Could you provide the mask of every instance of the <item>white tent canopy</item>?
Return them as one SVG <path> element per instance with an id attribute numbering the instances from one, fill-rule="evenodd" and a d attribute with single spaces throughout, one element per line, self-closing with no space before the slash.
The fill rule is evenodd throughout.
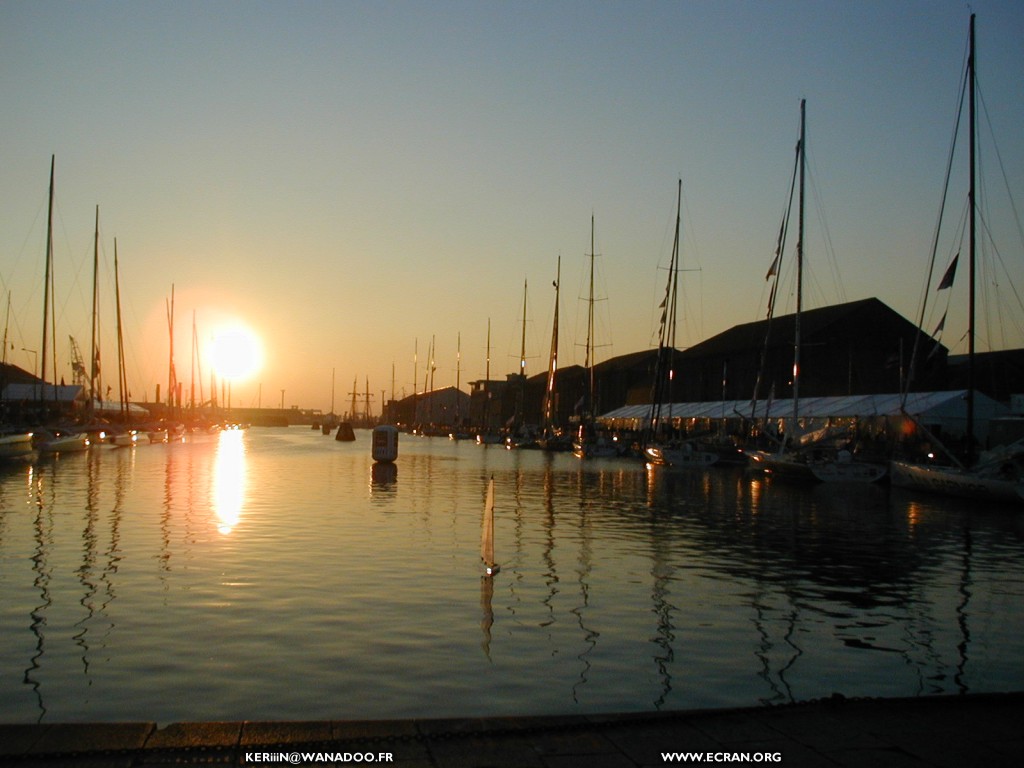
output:
<path id="1" fill-rule="evenodd" d="M 3 389 L 2 396 L 3 401 L 46 402 L 70 403 L 85 397 L 84 388 L 79 385 L 57 385 L 41 382 L 26 383 L 22 382 L 8 383 Z"/>
<path id="2" fill-rule="evenodd" d="M 898 417 L 904 414 L 902 394 L 883 394 L 801 398 L 799 402 L 799 419 L 815 420 L 886 417 Z M 906 399 L 905 412 L 926 425 L 941 425 L 944 430 L 962 433 L 966 427 L 966 390 L 951 391 L 910 393 Z M 751 399 L 667 404 L 661 407 L 661 420 L 718 419 L 752 418 Z M 628 428 L 639 429 L 651 418 L 651 404 L 622 406 L 602 415 L 599 421 Z M 975 393 L 975 433 L 981 441 L 987 439 L 988 423 L 991 419 L 1009 415 L 1009 409 L 986 395 Z M 758 401 L 753 412 L 753 419 L 787 419 L 793 415 L 793 399 L 776 399 L 771 401 Z"/>

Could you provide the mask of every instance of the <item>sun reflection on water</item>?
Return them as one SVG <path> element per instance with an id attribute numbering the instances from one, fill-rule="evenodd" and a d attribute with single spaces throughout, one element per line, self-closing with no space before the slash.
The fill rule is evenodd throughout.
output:
<path id="1" fill-rule="evenodd" d="M 244 436 L 244 430 L 224 430 L 220 433 L 216 456 L 211 500 L 218 523 L 218 531 L 224 535 L 230 534 L 240 520 L 245 498 L 247 469 Z"/>

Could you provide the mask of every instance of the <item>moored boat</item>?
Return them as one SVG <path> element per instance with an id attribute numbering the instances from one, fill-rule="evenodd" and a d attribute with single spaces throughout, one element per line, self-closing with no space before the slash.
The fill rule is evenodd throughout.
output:
<path id="1" fill-rule="evenodd" d="M 87 432 L 56 432 L 48 430 L 43 430 L 36 433 L 36 444 L 39 451 L 44 454 L 78 452 L 86 450 L 92 443 Z"/>
<path id="2" fill-rule="evenodd" d="M 1005 465 L 983 468 L 975 467 L 967 468 L 924 464 L 900 460 L 891 460 L 890 467 L 892 483 L 899 487 L 936 493 L 963 498 L 1018 503 L 1024 501 L 1024 480 L 1016 473 L 1007 472 Z"/>
<path id="3" fill-rule="evenodd" d="M 669 466 L 679 468 L 702 468 L 711 466 L 717 463 L 719 459 L 719 454 L 713 452 L 701 450 L 688 441 L 677 445 L 666 444 L 662 445 L 649 445 L 644 450 L 644 458 L 648 464 L 656 466 Z"/>
<path id="4" fill-rule="evenodd" d="M 23 458 L 30 456 L 34 453 L 35 449 L 33 445 L 33 432 L 20 432 L 0 436 L 0 460 L 16 459 Z"/>
<path id="5" fill-rule="evenodd" d="M 691 441 L 675 439 L 664 434 L 672 429 L 672 414 L 671 405 L 674 399 L 673 384 L 675 380 L 674 366 L 680 249 L 682 179 L 678 183 L 677 204 L 674 241 L 668 270 L 669 274 L 665 298 L 661 304 L 662 312 L 659 334 L 659 344 L 648 424 L 643 437 L 643 457 L 648 466 L 660 466 L 682 468 L 704 468 L 715 464 L 719 458 L 717 453 L 697 449 Z M 663 415 L 662 408 L 667 406 L 667 412 Z"/>
<path id="6" fill-rule="evenodd" d="M 975 17 L 972 13 L 970 18 L 968 54 L 965 75 L 965 88 L 968 98 L 969 145 L 968 150 L 969 169 L 968 218 L 968 245 L 969 295 L 966 338 L 968 342 L 965 435 L 966 459 L 962 461 L 946 448 L 942 449 L 954 463 L 948 466 L 899 458 L 890 461 L 891 481 L 897 486 L 961 497 L 993 501 L 1020 502 L 1024 493 L 1024 441 L 984 453 L 974 461 L 974 446 L 978 438 L 975 429 L 975 339 L 976 335 L 975 292 L 977 245 L 977 215 L 979 211 L 976 162 L 978 147 L 975 133 L 977 78 L 975 51 Z M 950 264 L 935 291 L 952 289 L 958 254 Z M 925 300 L 922 307 L 919 329 L 923 326 Z M 945 313 L 939 327 L 945 325 Z"/>

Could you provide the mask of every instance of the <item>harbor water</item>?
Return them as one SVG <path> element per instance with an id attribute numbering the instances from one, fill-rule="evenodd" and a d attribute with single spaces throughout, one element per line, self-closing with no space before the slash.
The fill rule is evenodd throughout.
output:
<path id="1" fill-rule="evenodd" d="M 1024 690 L 1024 511 L 905 492 L 885 486 L 789 486 L 736 467 L 672 472 L 626 460 L 591 460 L 403 434 L 395 464 L 374 464 L 367 431 L 348 444 L 304 427 L 226 431 L 204 442 L 105 448 L 0 467 L 0 722 L 364 719 L 644 711 L 784 703 L 830 696 L 874 697 Z M 494 477 L 496 576 L 483 577 L 479 540 L 485 493 Z"/>

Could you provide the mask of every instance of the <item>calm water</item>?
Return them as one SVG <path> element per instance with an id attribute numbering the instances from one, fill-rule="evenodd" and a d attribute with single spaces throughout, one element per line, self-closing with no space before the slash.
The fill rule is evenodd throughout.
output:
<path id="1" fill-rule="evenodd" d="M 1024 689 L 1024 514 L 878 488 L 792 488 L 731 469 L 669 474 L 624 461 L 592 461 L 403 435 L 394 477 L 374 471 L 366 432 L 351 444 L 295 427 L 224 433 L 212 442 L 101 450 L 0 469 L 0 721 L 322 719 L 647 710 L 778 703 L 830 695 L 895 696 Z M 480 578 L 479 537 L 486 478 L 495 477 L 497 558 L 503 569 L 492 581 Z"/>

